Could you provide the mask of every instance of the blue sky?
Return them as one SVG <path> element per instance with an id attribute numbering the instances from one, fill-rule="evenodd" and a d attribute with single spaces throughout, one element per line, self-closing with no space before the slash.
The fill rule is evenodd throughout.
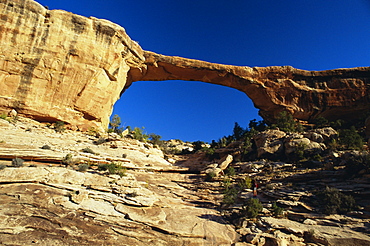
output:
<path id="1" fill-rule="evenodd" d="M 179 56 L 226 64 L 246 66 L 275 66 L 290 65 L 297 68 L 309 70 L 320 70 L 366 66 L 370 66 L 370 0 L 285 0 L 281 1 L 271 0 L 207 0 L 187 1 L 165 0 L 137 0 L 133 1 L 117 0 L 104 1 L 100 0 L 39 0 L 38 2 L 52 9 L 62 9 L 82 15 L 107 19 L 124 27 L 131 38 L 139 43 L 143 49 L 162 54 Z M 250 120 L 260 118 L 250 99 L 243 93 L 230 88 L 198 82 L 178 81 L 164 81 L 162 82 L 135 82 L 122 96 L 114 108 L 114 114 L 119 114 L 124 125 L 144 127 L 147 132 L 159 134 L 165 139 L 180 139 L 186 141 L 202 140 L 207 142 L 231 134 L 235 121 L 242 126 L 247 126 Z"/>

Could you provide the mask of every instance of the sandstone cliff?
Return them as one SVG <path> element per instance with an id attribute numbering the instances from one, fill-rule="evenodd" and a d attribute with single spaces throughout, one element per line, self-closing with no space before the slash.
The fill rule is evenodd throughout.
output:
<path id="1" fill-rule="evenodd" d="M 14 0 L 10 1 L 0 1 L 0 8 L 1 14 L 0 23 L 0 111 L 8 111 L 13 108 L 19 113 L 43 121 L 55 121 L 60 120 L 83 128 L 107 126 L 112 109 L 126 83 L 127 72 L 133 67 L 144 62 L 141 48 L 127 36 L 123 28 L 106 20 L 82 17 L 65 11 L 57 10 L 48 10 L 32 0 Z"/>
<path id="2" fill-rule="evenodd" d="M 366 67 L 323 71 L 306 71 L 287 66 L 279 67 L 246 67 L 215 64 L 196 60 L 165 56 L 142 50 L 140 46 L 129 38 L 122 27 L 105 20 L 84 17 L 60 10 L 48 10 L 32 0 L 0 1 L 0 36 L 0 112 L 8 112 L 13 109 L 22 115 L 28 116 L 40 121 L 63 121 L 82 129 L 107 127 L 113 106 L 120 96 L 133 82 L 143 80 L 169 80 L 174 79 L 200 81 L 232 87 L 246 93 L 251 98 L 263 117 L 271 122 L 281 110 L 289 110 L 297 119 L 306 120 L 321 116 L 331 119 L 348 116 L 355 117 L 370 109 L 369 101 L 370 67 Z"/>

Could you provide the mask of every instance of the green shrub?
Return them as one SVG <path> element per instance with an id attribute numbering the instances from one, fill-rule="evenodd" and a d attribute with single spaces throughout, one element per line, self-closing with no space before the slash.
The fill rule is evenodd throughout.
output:
<path id="1" fill-rule="evenodd" d="M 237 197 L 238 191 L 235 187 L 231 186 L 229 186 L 224 192 L 223 203 L 228 204 L 234 204 Z"/>
<path id="2" fill-rule="evenodd" d="M 88 170 L 89 166 L 88 164 L 80 164 L 78 167 L 78 171 L 84 172 Z"/>
<path id="3" fill-rule="evenodd" d="M 217 176 L 216 173 L 211 171 L 211 172 L 206 173 L 206 181 L 213 181 L 216 176 Z"/>
<path id="4" fill-rule="evenodd" d="M 16 157 L 17 158 L 12 159 L 12 166 L 15 167 L 21 167 L 23 166 L 24 160 L 20 158 Z"/>
<path id="5" fill-rule="evenodd" d="M 116 113 L 112 118 L 109 124 L 110 129 L 108 129 L 108 132 L 114 132 L 118 134 L 121 134 L 122 133 L 122 129 L 120 127 L 121 123 L 121 119 Z"/>
<path id="6" fill-rule="evenodd" d="M 313 120 L 314 125 L 315 123 L 315 128 L 321 128 L 329 126 L 329 121 L 325 118 L 321 116 Z"/>
<path id="7" fill-rule="evenodd" d="M 346 162 L 346 168 L 345 168 L 347 175 L 349 175 L 350 176 L 359 174 L 359 172 L 366 173 L 370 173 L 370 153 L 366 152 L 364 152 L 350 156 L 348 160 Z"/>
<path id="8" fill-rule="evenodd" d="M 298 122 L 296 122 L 291 114 L 285 111 L 281 111 L 283 112 L 280 112 L 276 120 L 276 124 L 275 124 L 272 126 L 278 127 L 281 131 L 288 132 L 302 132 L 303 130 L 303 126 Z"/>
<path id="9" fill-rule="evenodd" d="M 0 164 L 0 170 L 2 170 L 6 168 L 7 166 L 4 164 Z"/>
<path id="10" fill-rule="evenodd" d="M 44 145 L 40 148 L 43 149 L 49 150 L 52 148 L 48 145 Z"/>
<path id="11" fill-rule="evenodd" d="M 326 187 L 324 191 L 319 191 L 316 195 L 317 198 L 320 206 L 325 214 L 344 214 L 357 208 L 356 202 L 352 196 L 343 194 L 339 190 L 334 188 Z"/>
<path id="12" fill-rule="evenodd" d="M 194 152 L 198 152 L 197 151 L 202 149 L 205 143 L 206 142 L 201 141 L 197 140 L 199 141 L 196 141 L 192 143 L 193 145 Z"/>
<path id="13" fill-rule="evenodd" d="M 98 170 L 101 171 L 105 171 L 107 170 L 109 174 L 119 174 L 121 176 L 125 175 L 126 171 L 126 168 L 124 168 L 118 163 L 113 162 L 109 164 L 102 164 L 98 166 Z"/>
<path id="14" fill-rule="evenodd" d="M 135 127 L 133 131 L 132 130 L 132 135 L 134 139 L 141 141 L 145 141 L 144 142 L 148 140 L 149 136 L 148 135 L 144 133 L 144 129 L 146 128 L 142 127 L 142 128 Z"/>
<path id="15" fill-rule="evenodd" d="M 0 119 L 2 119 L 6 120 L 7 119 L 7 115 L 5 113 L 1 113 L 0 115 Z"/>
<path id="16" fill-rule="evenodd" d="M 262 211 L 263 207 L 261 203 L 258 198 L 251 198 L 246 201 L 242 208 L 241 214 L 243 217 L 252 218 L 256 218 L 261 211 Z"/>
<path id="17" fill-rule="evenodd" d="M 81 151 L 85 153 L 96 154 L 93 150 L 88 147 L 85 148 L 81 150 Z"/>
<path id="18" fill-rule="evenodd" d="M 106 139 L 102 137 L 98 138 L 98 140 L 94 141 L 94 144 L 98 145 L 102 144 L 106 142 Z"/>
<path id="19" fill-rule="evenodd" d="M 243 179 L 238 181 L 238 185 L 242 190 L 246 189 L 250 189 L 252 186 L 252 179 L 250 177 L 246 177 Z"/>
<path id="20" fill-rule="evenodd" d="M 279 217 L 283 215 L 283 213 L 284 209 L 278 206 L 277 205 L 275 201 L 272 206 L 272 210 L 273 214 L 275 217 Z"/>
<path id="21" fill-rule="evenodd" d="M 66 130 L 65 127 L 65 122 L 59 121 L 58 121 L 54 123 L 54 130 L 59 133 L 60 133 Z"/>
<path id="22" fill-rule="evenodd" d="M 150 135 L 149 133 L 149 137 L 148 135 L 150 142 L 154 145 L 161 146 L 162 144 L 161 136 L 153 133 L 151 133 Z"/>
<path id="23" fill-rule="evenodd" d="M 226 169 L 225 170 L 225 175 L 230 176 L 235 176 L 236 174 L 235 168 L 231 166 L 230 166 Z"/>
<path id="24" fill-rule="evenodd" d="M 62 159 L 62 163 L 66 165 L 71 165 L 75 164 L 75 161 L 73 159 L 73 155 L 69 153 L 70 154 L 68 154 Z"/>
<path id="25" fill-rule="evenodd" d="M 354 126 L 353 126 L 349 129 L 345 129 L 339 130 L 339 144 L 343 146 L 344 148 L 348 149 L 361 150 L 363 147 L 364 143 L 362 138 L 357 132 Z"/>

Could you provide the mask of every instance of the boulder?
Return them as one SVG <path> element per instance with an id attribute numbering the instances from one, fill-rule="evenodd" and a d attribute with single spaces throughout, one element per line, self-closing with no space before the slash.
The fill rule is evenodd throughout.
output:
<path id="1" fill-rule="evenodd" d="M 271 130 L 271 129 L 262 132 L 253 137 L 256 144 L 258 156 L 258 158 L 262 158 L 265 156 L 269 156 L 278 155 L 282 153 L 283 153 L 284 147 L 283 143 L 283 139 L 286 135 L 286 133 L 282 131 L 278 130 Z"/>
<path id="2" fill-rule="evenodd" d="M 218 168 L 222 169 L 220 170 L 225 170 L 233 160 L 233 156 L 229 154 L 229 155 L 226 156 L 219 161 Z"/>

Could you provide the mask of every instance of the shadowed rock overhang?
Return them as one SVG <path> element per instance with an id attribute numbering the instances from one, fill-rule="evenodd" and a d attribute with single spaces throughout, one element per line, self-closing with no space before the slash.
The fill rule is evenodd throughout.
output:
<path id="1" fill-rule="evenodd" d="M 144 50 L 127 35 L 123 27 L 106 20 L 85 17 L 61 10 L 48 10 L 33 0 L 12 0 L 0 2 L 1 19 L 0 23 L 0 112 L 8 112 L 13 109 L 22 115 L 43 121 L 63 121 L 82 129 L 107 127 L 113 106 L 120 96 L 134 81 L 149 81 L 180 80 L 199 81 L 231 87 L 246 93 L 251 99 L 263 118 L 268 121 L 273 121 L 280 111 L 287 110 L 297 119 L 308 120 L 321 116 L 331 119 L 359 116 L 370 109 L 369 83 L 370 79 L 370 67 L 365 67 L 319 71 L 305 71 L 288 66 L 260 67 L 249 67 L 225 65 L 178 57 L 165 56 Z"/>

